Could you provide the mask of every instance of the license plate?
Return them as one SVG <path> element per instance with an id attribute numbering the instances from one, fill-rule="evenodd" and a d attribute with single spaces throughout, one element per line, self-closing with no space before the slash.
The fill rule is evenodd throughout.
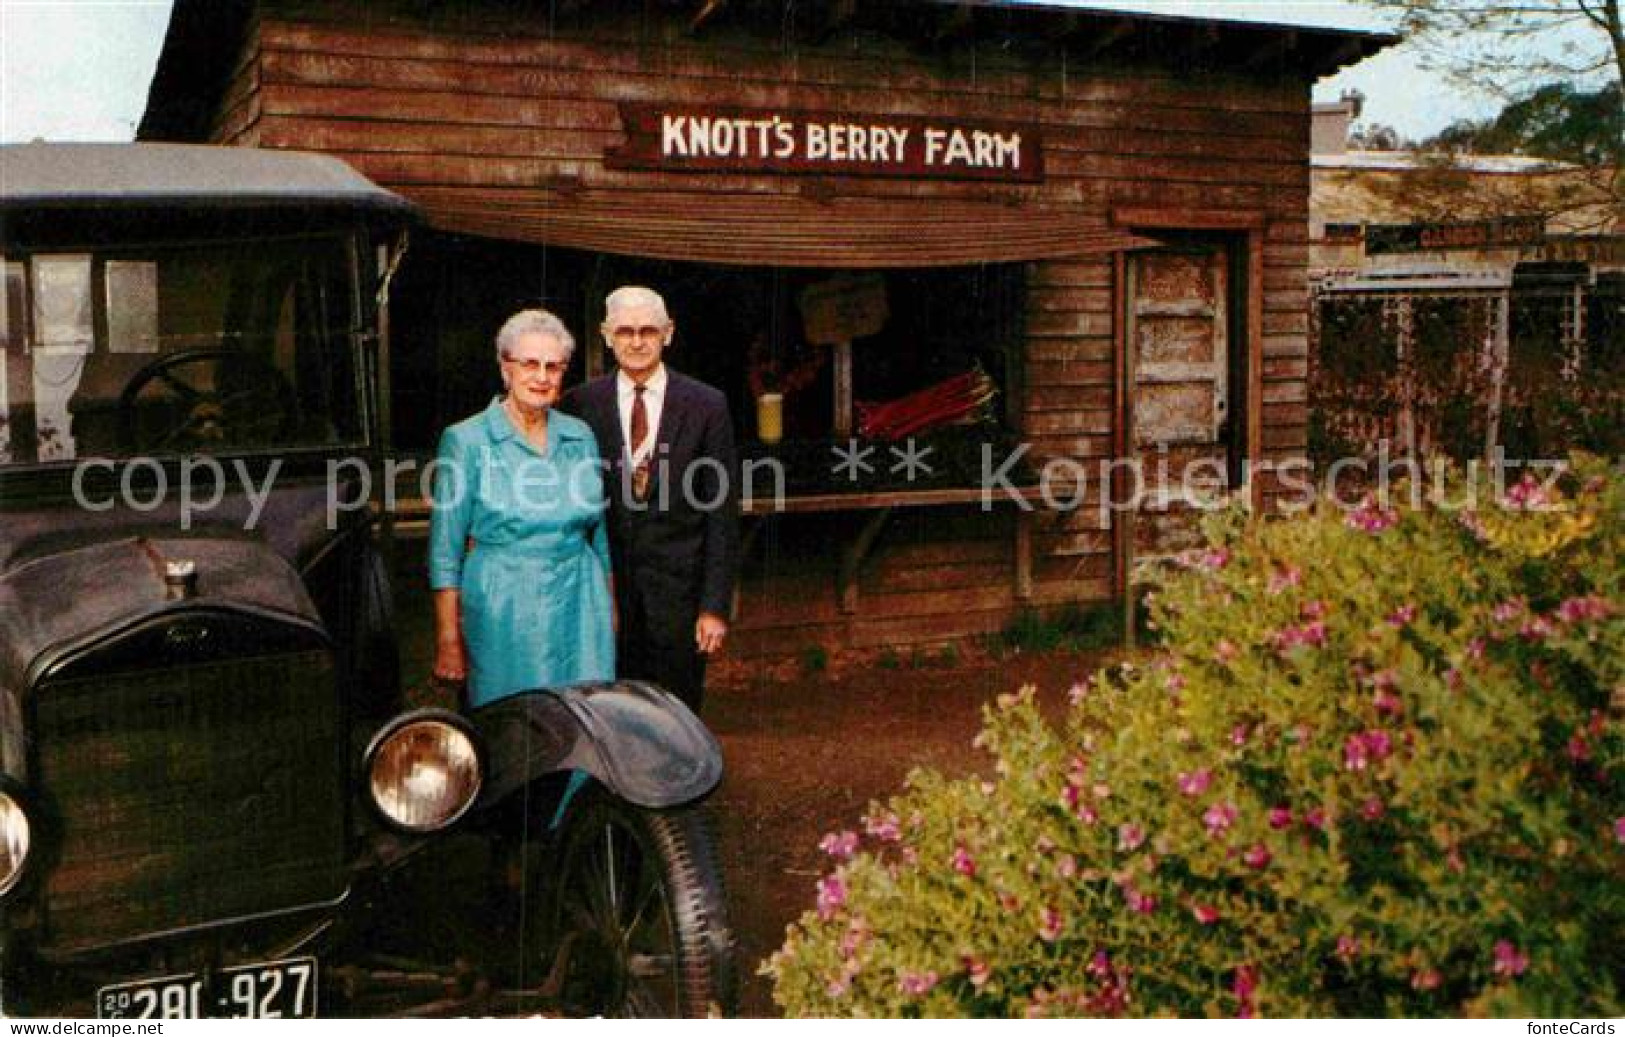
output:
<path id="1" fill-rule="evenodd" d="M 213 973 L 207 982 L 202 974 L 192 973 L 141 980 L 102 987 L 97 993 L 97 1015 L 105 1019 L 267 1018 L 314 1018 L 317 1004 L 317 959 L 304 957 L 229 968 Z"/>

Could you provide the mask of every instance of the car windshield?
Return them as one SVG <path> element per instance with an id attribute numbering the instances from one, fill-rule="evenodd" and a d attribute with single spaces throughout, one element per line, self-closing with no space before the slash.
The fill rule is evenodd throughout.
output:
<path id="1" fill-rule="evenodd" d="M 67 249 L 5 255 L 0 310 L 0 467 L 84 459 L 319 448 L 359 443 L 365 426 L 355 347 L 357 307 L 348 241 L 340 237 Z"/>

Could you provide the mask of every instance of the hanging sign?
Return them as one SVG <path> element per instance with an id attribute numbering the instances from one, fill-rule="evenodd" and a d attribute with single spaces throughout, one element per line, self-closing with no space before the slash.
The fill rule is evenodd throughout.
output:
<path id="1" fill-rule="evenodd" d="M 1545 237 L 1545 222 L 1539 217 L 1508 217 L 1503 219 L 1455 223 L 1429 223 L 1398 225 L 1371 225 L 1366 228 L 1366 251 L 1371 254 L 1413 252 L 1429 250 L 1488 249 L 1539 244 Z"/>
<path id="2" fill-rule="evenodd" d="M 709 108 L 628 103 L 619 106 L 627 143 L 605 153 L 608 168 L 693 172 L 763 172 L 793 174 L 833 174 L 1037 182 L 1043 178 L 1040 134 L 1031 127 L 958 119 L 821 113 L 770 109 Z"/>
<path id="3" fill-rule="evenodd" d="M 805 338 L 811 343 L 828 345 L 874 335 L 884 328 L 890 316 L 884 277 L 878 274 L 842 274 L 807 286 L 799 295 Z"/>

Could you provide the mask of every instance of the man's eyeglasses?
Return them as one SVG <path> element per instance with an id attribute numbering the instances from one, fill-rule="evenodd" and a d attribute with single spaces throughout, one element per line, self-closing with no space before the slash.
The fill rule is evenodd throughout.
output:
<path id="1" fill-rule="evenodd" d="M 662 341 L 667 331 L 666 327 L 649 325 L 640 327 L 624 326 L 612 328 L 609 333 L 613 342 L 619 345 L 629 345 L 637 341 L 648 343 L 654 343 Z"/>

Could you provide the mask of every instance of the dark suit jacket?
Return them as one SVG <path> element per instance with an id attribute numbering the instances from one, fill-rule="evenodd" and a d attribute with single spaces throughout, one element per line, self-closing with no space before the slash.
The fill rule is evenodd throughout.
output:
<path id="1" fill-rule="evenodd" d="M 648 500 L 639 503 L 633 498 L 617 401 L 615 374 L 602 376 L 572 390 L 561 403 L 561 409 L 588 422 L 611 469 L 605 482 L 611 493 L 609 534 L 619 596 L 633 580 L 652 613 L 650 624 L 691 642 L 694 617 L 701 610 L 729 616 L 738 558 L 739 473 L 731 420 L 725 396 L 717 390 L 668 367 L 668 380 L 653 452 Z"/>

